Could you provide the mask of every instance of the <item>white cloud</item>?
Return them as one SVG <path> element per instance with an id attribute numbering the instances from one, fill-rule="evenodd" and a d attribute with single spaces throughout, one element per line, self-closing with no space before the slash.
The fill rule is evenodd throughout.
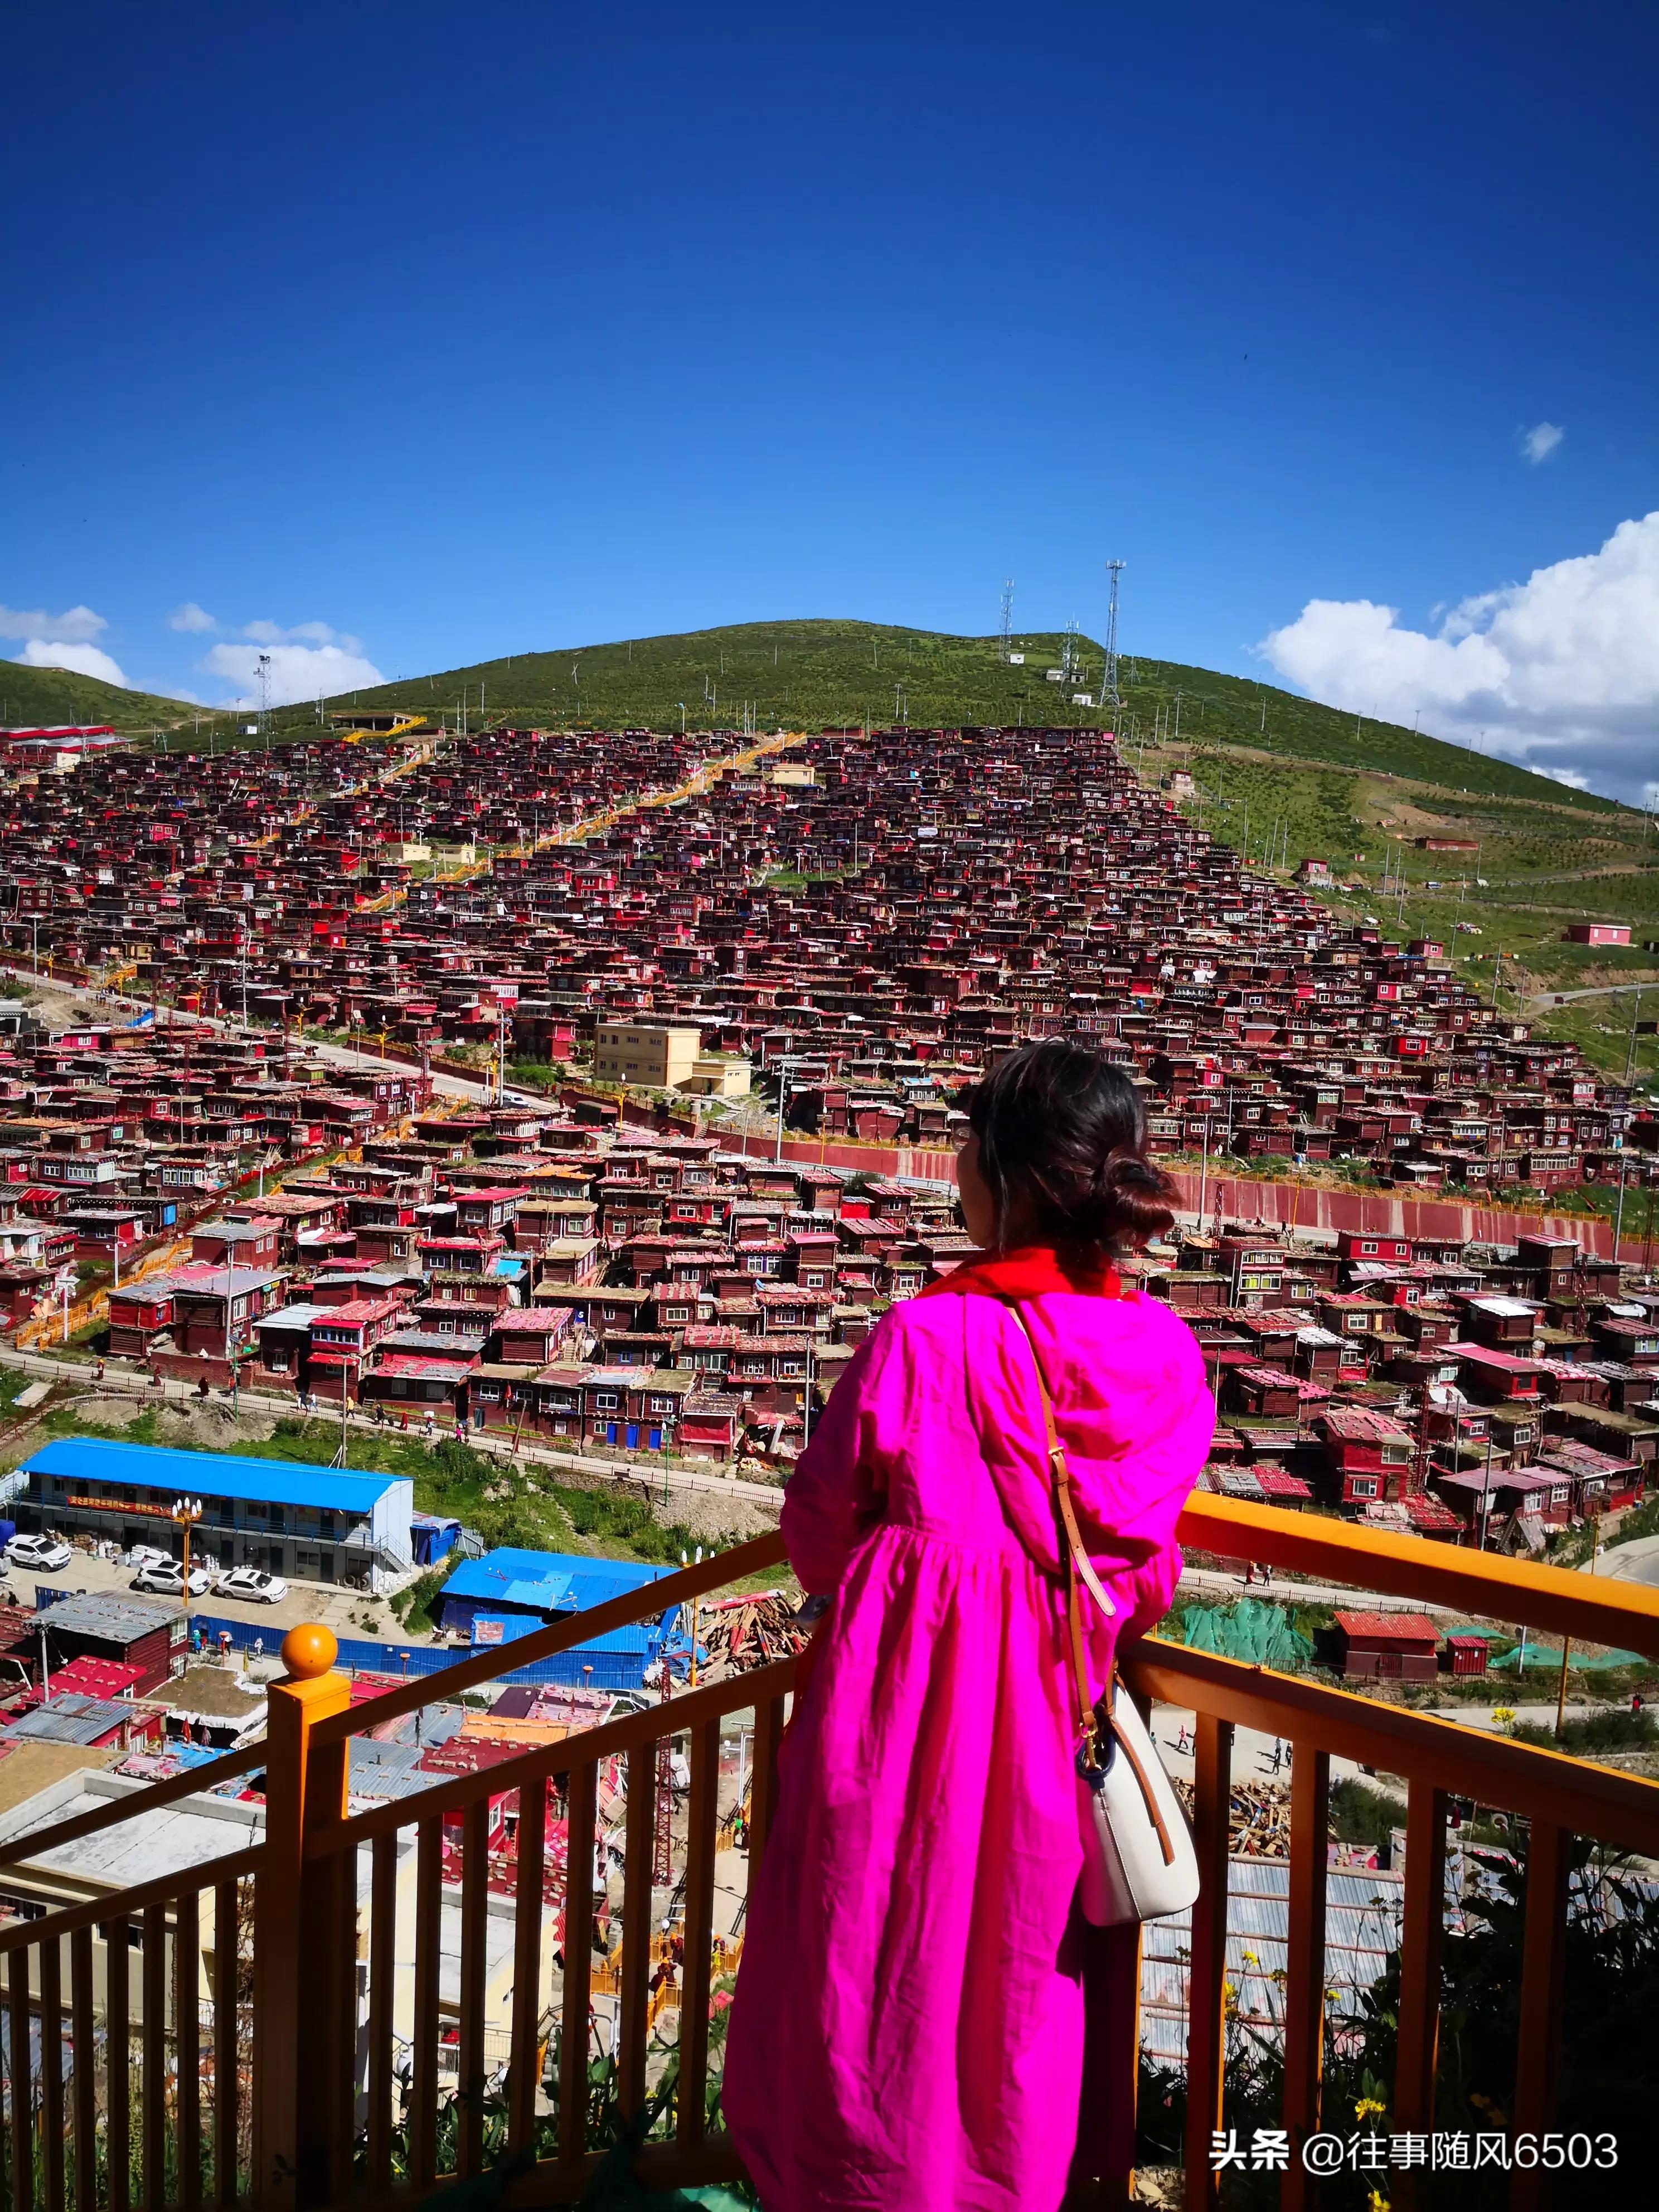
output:
<path id="1" fill-rule="evenodd" d="M 361 639 L 335 630 L 329 623 L 312 620 L 285 629 L 268 620 L 259 620 L 246 624 L 242 635 L 268 646 L 298 641 L 319 647 L 337 645 L 348 654 L 360 654 L 362 649 Z"/>
<path id="2" fill-rule="evenodd" d="M 30 637 L 23 652 L 15 657 L 18 663 L 33 667 L 61 669 L 89 676 L 123 688 L 129 688 L 126 677 L 116 661 L 95 646 L 72 639 L 54 641 Z"/>
<path id="3" fill-rule="evenodd" d="M 1296 621 L 1270 634 L 1260 649 L 1277 672 L 1312 696 L 1352 712 L 1408 725 L 1418 714 L 1431 733 L 1513 760 L 1564 781 L 1639 804 L 1659 746 L 1659 511 L 1622 523 L 1599 550 L 1536 570 L 1525 580 L 1463 599 L 1430 633 L 1401 627 L 1397 609 L 1368 601 L 1310 600 Z"/>
<path id="4" fill-rule="evenodd" d="M 201 633 L 211 631 L 217 627 L 215 619 L 196 603 L 188 600 L 174 610 L 167 619 L 169 628 L 178 632 Z"/>
<path id="5" fill-rule="evenodd" d="M 1548 459 L 1560 445 L 1565 434 L 1563 428 L 1547 421 L 1541 421 L 1520 435 L 1521 451 L 1524 460 L 1535 465 Z"/>
<path id="6" fill-rule="evenodd" d="M 380 685 L 386 679 L 362 654 L 359 641 L 352 638 L 312 646 L 277 641 L 279 633 L 264 647 L 270 659 L 270 694 L 272 705 L 288 704 Z M 225 704 L 257 703 L 260 646 L 222 643 L 211 647 L 200 666 L 207 672 L 232 679 L 238 686 L 237 696 Z M 273 631 L 275 624 L 248 625 L 251 633 Z M 301 625 L 304 633 L 327 626 Z"/>
<path id="7" fill-rule="evenodd" d="M 67 643 L 88 643 L 109 626 L 104 618 L 82 604 L 54 617 L 42 610 L 15 611 L 0 605 L 0 636 L 26 640 L 49 638 Z"/>

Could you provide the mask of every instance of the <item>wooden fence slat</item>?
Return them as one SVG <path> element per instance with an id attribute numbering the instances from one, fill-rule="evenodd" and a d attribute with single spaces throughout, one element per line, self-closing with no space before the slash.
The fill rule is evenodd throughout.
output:
<path id="1" fill-rule="evenodd" d="M 71 2118 L 76 2212 L 95 2212 L 97 2196 L 97 2049 L 94 1999 L 93 1933 L 90 1928 L 76 1930 L 70 1939 L 71 2045 L 73 2062 Z"/>
<path id="2" fill-rule="evenodd" d="M 31 2212 L 34 2202 L 33 2094 L 31 2057 L 30 1960 L 28 1948 L 21 1947 L 11 1953 L 9 1968 L 9 2017 L 11 2067 L 11 2171 L 13 2212 Z"/>
<path id="3" fill-rule="evenodd" d="M 716 1829 L 718 1821 L 720 1724 L 716 1719 L 702 1724 L 691 1733 L 687 1863 L 679 2036 L 678 2142 L 690 2148 L 704 2139 Z"/>
<path id="4" fill-rule="evenodd" d="M 1519 2031 L 1512 2128 L 1516 2133 L 1542 2133 L 1552 2127 L 1559 2066 L 1571 1838 L 1566 1828 L 1534 1821 L 1530 1829 L 1527 1854 L 1524 1903 L 1524 1935 Z M 1516 2169 L 1511 2183 L 1511 2204 L 1516 2212 L 1533 2212 L 1550 2201 L 1551 2178 L 1543 2168 Z"/>
<path id="5" fill-rule="evenodd" d="M 1188 2103 L 1185 2145 L 1186 2202 L 1190 2212 L 1219 2204 L 1218 2183 L 1211 2161 L 1211 2136 L 1220 2124 L 1225 2027 L 1224 1999 L 1229 1864 L 1228 1851 L 1232 1726 L 1200 1711 L 1196 1717 L 1194 1842 L 1200 1873 L 1200 1893 L 1193 1908 L 1188 1978 Z"/>
<path id="6" fill-rule="evenodd" d="M 514 1970 L 508 2086 L 508 2153 L 514 2155 L 532 2142 L 535 2124 L 535 2102 L 538 2080 L 538 2041 L 542 2008 L 544 1852 L 548 1791 L 545 1778 L 524 1785 L 520 1793 L 514 1905 Z"/>
<path id="7" fill-rule="evenodd" d="M 749 1875 L 751 1884 L 768 1842 L 775 1814 L 778 1784 L 778 1753 L 784 1727 L 784 1699 L 781 1696 L 765 1699 L 755 1707 L 749 1846 Z"/>
<path id="8" fill-rule="evenodd" d="M 104 1923 L 106 1984 L 106 2134 L 108 2212 L 127 2212 L 131 2201 L 131 2115 L 130 1920 L 125 1917 Z"/>
<path id="9" fill-rule="evenodd" d="M 145 1907 L 142 1918 L 141 2027 L 143 2060 L 141 2099 L 142 2118 L 141 2171 L 144 2212 L 166 2203 L 165 2130 L 167 1987 L 167 1927 L 165 1905 L 156 1902 Z"/>
<path id="10" fill-rule="evenodd" d="M 1433 2128 L 1444 1921 L 1447 1796 L 1425 1780 L 1409 1782 L 1396 2060 L 1393 2124 L 1401 2130 L 1420 2132 Z M 1426 2201 L 1426 2184 L 1415 2169 L 1401 2170 L 1392 2194 L 1404 2212 Z"/>
<path id="11" fill-rule="evenodd" d="M 61 1938 L 43 1942 L 40 1952 L 40 2005 L 41 2080 L 42 2193 L 45 2212 L 64 2212 L 65 2202 L 64 2134 L 64 2101 L 61 1972 Z"/>
<path id="12" fill-rule="evenodd" d="M 580 2166 L 586 2147 L 591 1949 L 593 1919 L 593 1863 L 597 1803 L 597 1766 L 587 1762 L 568 1773 L 563 1957 L 563 1987 L 559 2094 L 561 2164 L 568 2171 Z"/>
<path id="13" fill-rule="evenodd" d="M 368 2178 L 370 2191 L 381 2192 L 391 2186 L 393 2081 L 392 2027 L 396 1997 L 396 1923 L 398 1837 L 391 1834 L 377 1837 L 372 1844 L 371 1902 L 368 2043 Z"/>
<path id="14" fill-rule="evenodd" d="M 443 1835 L 442 1820 L 428 1819 L 419 1825 L 416 1885 L 415 1981 L 410 2133 L 410 2179 L 418 2188 L 428 2187 L 435 2176 L 438 2043 Z"/>
<path id="15" fill-rule="evenodd" d="M 239 2127 L 240 2108 L 238 1997 L 240 1970 L 240 1886 L 234 1881 L 216 1887 L 213 1985 L 214 2001 L 212 2145 L 216 2203 L 225 2212 L 236 2204 L 239 2194 Z"/>
<path id="16" fill-rule="evenodd" d="M 458 2055 L 458 2178 L 466 2179 L 479 2172 L 483 2155 L 483 2106 L 485 2076 L 483 2053 L 488 1926 L 488 1866 L 489 1797 L 478 1796 L 464 1815 L 462 1855 L 460 1989 Z"/>
<path id="17" fill-rule="evenodd" d="M 643 1744 L 628 1755 L 624 1842 L 623 1936 L 620 1973 L 617 2086 L 620 2108 L 625 2120 L 641 2109 L 645 2094 L 647 1991 L 653 1929 L 652 1885 L 659 1763 L 656 1743 Z"/>
<path id="18" fill-rule="evenodd" d="M 199 1990 L 201 1969 L 198 1891 L 181 1891 L 176 1905 L 173 1981 L 176 2070 L 175 2134 L 178 2169 L 177 2199 L 184 2212 L 198 2212 L 201 2201 L 201 2149 Z"/>
<path id="19" fill-rule="evenodd" d="M 1291 1820 L 1285 1999 L 1284 2120 L 1290 2136 L 1292 2156 L 1281 2184 L 1282 2212 L 1299 2212 L 1308 2200 L 1308 2181 L 1299 2154 L 1302 2142 L 1319 2128 L 1323 2050 L 1329 1758 L 1304 1740 L 1292 1746 Z"/>

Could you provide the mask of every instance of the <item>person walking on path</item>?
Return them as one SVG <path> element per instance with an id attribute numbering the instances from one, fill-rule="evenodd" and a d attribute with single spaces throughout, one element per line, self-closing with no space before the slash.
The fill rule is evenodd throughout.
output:
<path id="1" fill-rule="evenodd" d="M 1215 1419 L 1201 1356 L 1187 1325 L 1167 1306 L 1122 1285 L 1113 1261 L 1171 1225 L 1172 1187 L 1145 1156 L 1145 1115 L 1131 1081 L 1091 1052 L 1054 1040 L 1010 1054 L 975 1092 L 958 1170 L 962 1210 L 980 1255 L 889 1313 L 851 1360 L 786 1488 L 781 1531 L 803 1588 L 832 1599 L 799 1675 L 775 1817 L 756 1880 L 727 2044 L 721 2104 L 767 2212 L 1056 2212 L 1072 2176 L 1128 2165 L 1133 2022 L 1132 1950 L 1083 1925 L 1075 1895 L 1084 1854 L 1053 1492 L 1034 1352 L 1042 1364 L 1068 1457 L 1082 1540 L 1112 1610 L 1087 1609 L 1090 1673 L 1098 1695 L 1118 1650 L 1162 1617 L 1179 1576 L 1175 1522 L 1206 1455 Z"/>

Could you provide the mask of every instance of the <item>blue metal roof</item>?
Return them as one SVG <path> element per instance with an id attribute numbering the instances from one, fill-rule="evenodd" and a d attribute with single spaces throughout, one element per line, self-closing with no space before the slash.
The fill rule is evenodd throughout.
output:
<path id="1" fill-rule="evenodd" d="M 628 1561 L 502 1547 L 459 1565 L 443 1586 L 444 1600 L 471 1599 L 489 1607 L 508 1605 L 548 1613 L 582 1612 L 613 1598 L 643 1588 L 672 1571 L 669 1568 Z"/>
<path id="2" fill-rule="evenodd" d="M 626 1653 L 643 1660 L 654 1658 L 664 1632 L 658 1620 L 631 1624 L 589 1638 L 584 1645 L 575 1648 L 572 1656 L 579 1662 L 592 1652 Z M 474 1614 L 471 1634 L 475 1650 L 514 1642 L 540 1631 L 547 1623 L 522 1615 L 478 1613 Z M 479 1633 L 481 1623 L 500 1629 L 500 1634 Z"/>
<path id="3" fill-rule="evenodd" d="M 87 1437 L 64 1437 L 48 1442 L 21 1463 L 23 1472 L 57 1477 L 70 1482 L 96 1481 L 148 1487 L 176 1494 L 213 1495 L 338 1510 L 367 1517 L 380 1498 L 400 1486 L 412 1486 L 410 1478 L 319 1467 L 302 1463 L 148 1447 Z"/>

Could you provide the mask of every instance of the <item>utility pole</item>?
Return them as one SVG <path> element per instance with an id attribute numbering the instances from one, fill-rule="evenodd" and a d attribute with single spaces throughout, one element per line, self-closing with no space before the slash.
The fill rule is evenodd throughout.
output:
<path id="1" fill-rule="evenodd" d="M 1121 718 L 1121 702 L 1119 687 L 1118 617 L 1120 575 L 1127 564 L 1122 559 L 1110 559 L 1105 563 L 1109 577 L 1108 617 L 1101 695 L 1101 706 L 1109 712 L 1115 732 Z"/>
<path id="2" fill-rule="evenodd" d="M 1486 1452 L 1484 1468 L 1480 1548 L 1484 1552 L 1487 1546 L 1490 1517 L 1492 1462 L 1493 1445 L 1490 1418 L 1488 1414 L 1487 1424 Z"/>
<path id="3" fill-rule="evenodd" d="M 1629 1035 L 1626 1061 L 1624 1074 L 1624 1082 L 1627 1086 L 1632 1082 L 1635 1060 L 1638 1024 L 1643 993 L 1638 988 L 1634 994 Z"/>
<path id="4" fill-rule="evenodd" d="M 797 1062 L 793 1057 L 787 1055 L 781 1058 L 779 1064 L 779 1090 L 777 1129 L 775 1153 L 775 1164 L 781 1164 L 785 1122 L 787 1089 L 789 1072 Z"/>

